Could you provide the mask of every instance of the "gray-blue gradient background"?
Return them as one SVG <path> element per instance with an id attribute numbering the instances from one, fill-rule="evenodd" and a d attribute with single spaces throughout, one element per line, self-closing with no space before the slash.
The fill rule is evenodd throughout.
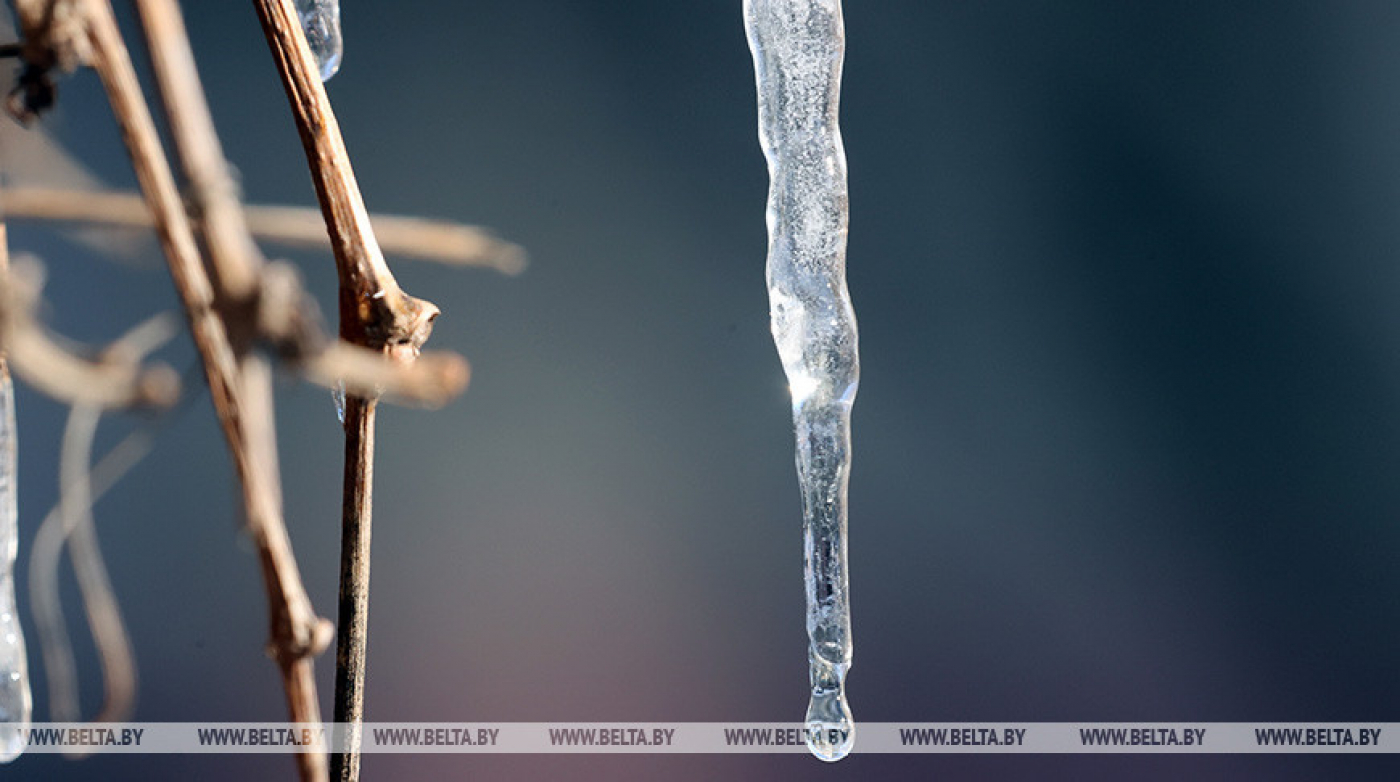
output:
<path id="1" fill-rule="evenodd" d="M 849 278 L 862 333 L 863 380 L 855 411 L 850 548 L 856 652 L 849 690 L 857 719 L 876 721 L 1396 721 L 1400 688 L 1400 6 L 1392 2 L 888 2 L 848 4 L 843 126 L 851 174 Z M 786 389 L 769 335 L 764 277 L 766 173 L 756 140 L 752 72 L 737 2 L 345 2 L 345 66 L 328 86 L 370 208 L 485 223 L 528 247 L 534 264 L 522 278 L 394 260 L 401 283 L 444 309 L 432 345 L 464 352 L 476 372 L 469 393 L 441 412 L 385 408 L 379 422 L 367 718 L 376 721 L 798 721 L 807 702 L 799 520 Z M 284 719 L 256 560 L 238 530 L 232 471 L 206 398 L 165 429 L 156 452 L 97 508 L 101 537 L 139 656 L 139 721 Z M 829 768 L 808 757 L 510 757 L 368 755 L 365 779 L 953 779 L 1394 779 L 1394 762 L 1318 757 L 854 757 Z M 186 2 L 188 21 L 223 140 L 251 202 L 313 203 L 304 158 L 250 2 Z M 308 589 L 322 615 L 335 616 L 342 444 L 329 393 L 283 377 L 278 407 L 287 516 Z M 176 299 L 155 251 L 117 265 L 45 228 L 13 225 L 11 243 L 47 261 L 49 321 L 66 335 L 100 342 Z M 142 756 L 70 762 L 34 755 L 0 771 L 0 779 L 292 779 L 292 760 L 275 756 Z M 69 78 L 47 129 L 112 186 L 134 185 L 95 77 Z M 54 498 L 61 407 L 21 390 L 21 582 L 36 523 Z M 328 254 L 293 254 L 328 312 L 335 277 Z M 97 707 L 97 664 L 85 639 L 79 649 L 87 714 Z M 194 355 L 185 337 L 164 358 L 186 368 Z M 318 660 L 327 713 L 333 654 Z M 129 416 L 103 427 L 104 445 L 134 424 Z M 37 716 L 48 715 L 41 670 L 35 670 Z"/>

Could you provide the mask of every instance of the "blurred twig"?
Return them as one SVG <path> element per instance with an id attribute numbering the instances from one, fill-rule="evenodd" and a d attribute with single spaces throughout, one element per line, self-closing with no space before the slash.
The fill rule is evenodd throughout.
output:
<path id="1" fill-rule="evenodd" d="M 90 403 L 74 404 L 63 436 L 60 465 L 60 502 L 42 521 L 31 550 L 29 575 L 30 595 L 49 688 L 51 719 L 56 722 L 77 722 L 81 720 L 73 655 L 59 597 L 58 566 L 63 546 L 67 544 L 90 628 L 103 670 L 104 702 L 95 722 L 122 722 L 130 716 L 135 697 L 136 672 L 130 642 L 99 547 L 92 519 L 92 508 L 96 497 L 110 485 L 106 473 L 114 464 L 122 472 L 146 453 L 140 438 L 126 440 L 103 459 L 103 475 L 89 469 L 94 437 L 103 409 Z M 176 329 L 172 318 L 160 314 L 131 330 L 107 349 L 108 354 L 125 354 L 133 364 L 171 339 Z"/>
<path id="2" fill-rule="evenodd" d="M 38 279 L 41 275 L 36 264 L 22 264 L 16 261 L 15 268 L 0 268 L 0 342 L 16 374 L 48 395 L 66 402 L 112 408 L 151 406 L 162 407 L 173 403 L 179 392 L 178 376 L 167 365 L 156 363 L 144 368 L 130 355 L 123 351 L 107 352 L 97 360 L 86 359 L 74 354 L 49 335 L 35 319 L 34 312 L 38 298 Z M 4 241 L 3 227 L 0 227 L 0 242 Z"/>
<path id="3" fill-rule="evenodd" d="M 98 71 L 127 145 L 139 182 L 155 218 L 155 225 L 203 361 L 213 400 L 240 479 L 249 534 L 258 550 L 269 600 L 271 631 L 269 650 L 281 670 L 293 722 L 321 722 L 310 658 L 326 646 L 331 632 L 328 622 L 317 617 L 303 587 L 281 513 L 276 477 L 262 459 L 266 453 L 259 436 L 272 410 L 254 407 L 267 399 L 248 392 L 233 344 L 216 307 L 214 288 L 199 258 L 193 232 L 108 0 L 85 0 L 84 6 L 92 50 L 91 64 Z M 309 752 L 296 755 L 303 780 L 311 782 L 325 778 L 324 754 Z"/>
<path id="4" fill-rule="evenodd" d="M 464 266 L 480 266 L 513 275 L 523 270 L 527 261 L 521 247 L 496 237 L 485 229 L 446 220 L 375 214 L 369 217 L 383 250 L 396 255 Z M 9 219 L 66 222 L 136 228 L 152 228 L 154 219 L 140 194 L 33 187 L 15 187 L 4 190 L 0 209 Z M 329 241 L 319 209 L 287 206 L 245 205 L 243 209 L 248 231 L 258 240 L 280 245 L 329 248 Z"/>
<path id="5" fill-rule="evenodd" d="M 183 204 L 108 0 L 14 0 L 25 39 L 19 51 L 26 67 L 9 108 L 25 122 L 53 102 L 49 72 L 89 63 L 100 75 L 141 185 L 142 197 L 114 193 L 13 190 L 3 195 L 3 208 L 12 215 L 155 228 L 186 313 L 241 485 L 249 533 L 259 552 L 270 609 L 270 652 L 281 669 L 293 721 L 320 722 L 311 658 L 329 642 L 329 624 L 316 616 L 304 591 L 282 517 L 269 366 L 253 348 L 267 344 L 314 381 L 347 389 L 340 621 L 335 720 L 353 725 L 345 755 L 336 757 L 337 779 L 356 779 L 364 676 L 375 407 L 381 395 L 438 405 L 462 390 L 470 374 L 464 360 L 452 353 L 420 353 L 439 309 L 403 292 L 390 271 L 359 191 L 335 120 L 291 0 L 254 0 L 309 159 L 326 231 L 311 230 L 308 210 L 243 207 L 220 147 L 175 0 L 136 0 L 170 129 L 188 185 L 189 202 Z M 519 248 L 466 225 L 388 216 L 375 221 L 394 252 L 518 273 L 525 260 Z M 322 335 L 314 306 L 291 267 L 265 261 L 254 242 L 255 235 L 273 242 L 329 244 L 338 262 L 340 340 Z M 31 326 L 22 285 L 6 285 L 0 298 L 0 347 L 23 355 L 24 339 L 43 332 Z M 303 781 L 326 778 L 325 755 L 310 751 L 297 756 Z M 50 369 L 37 373 L 42 380 L 65 373 Z M 140 387 L 128 365 L 127 386 Z M 76 384 L 71 377 L 52 391 Z"/>

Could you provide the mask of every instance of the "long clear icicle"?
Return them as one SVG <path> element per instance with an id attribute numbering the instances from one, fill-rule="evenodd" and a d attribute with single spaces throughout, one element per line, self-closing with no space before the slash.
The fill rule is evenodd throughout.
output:
<path id="1" fill-rule="evenodd" d="M 318 64 L 322 81 L 328 80 L 338 72 L 343 54 L 343 44 L 340 20 L 339 0 L 296 0 L 295 5 L 307 40 Z"/>
<path id="2" fill-rule="evenodd" d="M 745 23 L 756 72 L 760 142 L 767 160 L 771 180 L 767 210 L 769 245 L 767 268 L 772 331 L 791 389 L 796 436 L 796 459 L 803 505 L 811 699 L 806 716 L 809 748 L 820 758 L 831 761 L 845 757 L 854 743 L 854 725 L 843 687 L 852 657 L 847 568 L 847 488 L 850 464 L 850 412 L 857 390 L 859 370 L 856 323 L 845 279 L 848 202 L 846 163 L 838 123 L 839 88 L 844 54 L 844 29 L 840 0 L 743 0 Z"/>
<path id="3" fill-rule="evenodd" d="M 0 762 L 10 762 L 21 754 L 25 746 L 25 734 L 30 726 L 32 706 L 24 641 L 17 611 L 14 584 L 14 566 L 18 549 L 17 508 L 17 446 L 13 386 L 7 368 L 0 361 Z"/>

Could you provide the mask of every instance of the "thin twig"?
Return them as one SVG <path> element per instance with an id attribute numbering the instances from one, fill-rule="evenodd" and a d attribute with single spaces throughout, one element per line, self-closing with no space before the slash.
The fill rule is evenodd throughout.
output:
<path id="1" fill-rule="evenodd" d="M 416 403 L 430 407 L 441 406 L 459 394 L 467 384 L 470 374 L 469 365 L 455 353 L 440 351 L 422 352 L 412 364 L 390 364 L 397 369 L 391 372 L 384 371 L 385 362 L 382 354 L 353 346 L 343 341 L 337 341 L 304 365 L 303 370 L 307 379 L 332 389 L 342 390 L 350 396 L 377 397 L 382 396 L 395 401 Z"/>
<path id="2" fill-rule="evenodd" d="M 260 19 L 300 133 L 336 260 L 340 283 L 341 337 L 352 343 L 370 347 L 419 348 L 426 341 L 439 310 L 432 303 L 404 294 L 386 263 L 372 227 L 337 122 L 291 0 L 254 0 Z"/>
<path id="3" fill-rule="evenodd" d="M 93 524 L 92 509 L 97 497 L 110 486 L 109 473 L 114 465 L 119 475 L 141 458 L 149 447 L 149 438 L 129 438 L 106 455 L 98 469 L 90 469 L 93 442 L 102 410 L 93 404 L 74 404 L 63 436 L 60 463 L 60 501 L 40 525 L 31 549 L 29 574 L 30 596 L 49 688 L 51 719 L 56 722 L 81 721 L 74 659 L 59 596 L 58 569 L 63 547 L 67 544 L 90 628 L 103 670 L 104 700 L 95 722 L 124 722 L 131 713 L 136 691 L 136 670 L 130 642 L 102 556 Z M 164 313 L 141 323 L 114 342 L 107 352 L 127 355 L 133 363 L 167 342 L 177 333 L 173 320 Z M 88 753 L 75 753 L 71 757 L 83 757 Z"/>
<path id="4" fill-rule="evenodd" d="M 62 497 L 41 522 L 31 548 L 29 570 L 29 586 L 31 611 L 38 633 L 49 694 L 51 720 L 57 722 L 75 722 L 79 720 L 75 667 L 66 627 L 58 597 L 57 569 L 63 543 L 63 516 L 67 511 Z M 130 434 L 96 463 L 89 475 L 87 504 L 94 504 L 128 472 L 150 452 L 154 439 L 149 429 L 139 429 Z"/>
<path id="5" fill-rule="evenodd" d="M 48 333 L 35 319 L 34 311 L 39 295 L 39 280 L 42 276 L 36 264 L 23 264 L 17 259 L 13 268 L 0 269 L 0 341 L 17 375 L 49 396 L 73 404 L 93 405 L 104 408 L 165 407 L 173 403 L 179 394 L 179 379 L 166 364 L 156 363 L 144 368 L 132 356 L 108 351 L 99 360 L 91 360 L 73 353 Z"/>
<path id="6" fill-rule="evenodd" d="M 527 262 L 522 247 L 498 238 L 486 229 L 451 221 L 394 215 L 372 214 L 370 219 L 382 250 L 395 255 L 464 266 L 480 266 L 511 275 L 522 272 Z M 0 209 L 9 219 L 72 222 L 134 228 L 151 228 L 154 219 L 140 194 L 36 187 L 13 187 L 0 191 Z M 247 228 L 256 239 L 272 244 L 296 247 L 329 248 L 329 240 L 319 208 L 264 205 L 243 205 Z"/>
<path id="7" fill-rule="evenodd" d="M 299 130 L 334 252 L 339 276 L 340 335 L 343 340 L 367 348 L 381 350 L 400 361 L 413 362 L 430 333 L 439 309 L 430 303 L 403 293 L 384 260 L 373 230 L 337 122 L 291 0 L 253 0 Z M 345 401 L 346 463 L 344 476 L 340 592 L 334 720 L 345 725 L 344 751 L 332 757 L 332 770 L 337 782 L 355 782 L 359 777 L 367 633 L 375 397 L 350 397 Z"/>
<path id="8" fill-rule="evenodd" d="M 282 517 L 274 480 L 258 459 L 261 454 L 249 419 L 271 411 L 249 409 L 235 352 L 215 305 L 213 285 L 201 264 L 191 228 L 120 32 L 108 0 L 86 0 L 85 7 L 92 47 L 92 61 L 106 89 L 144 193 L 156 218 L 156 227 L 203 362 L 211 393 L 241 481 L 248 530 L 259 553 L 269 600 L 271 631 L 269 650 L 281 669 L 293 722 L 320 723 L 311 657 L 323 649 L 331 633 L 328 622 L 317 617 L 304 590 Z M 325 755 L 315 751 L 296 755 L 303 782 L 316 782 L 326 778 Z"/>
<path id="9" fill-rule="evenodd" d="M 337 674 L 335 684 L 334 718 L 345 730 L 345 751 L 332 757 L 332 775 L 339 782 L 352 782 L 360 777 L 360 747 L 363 716 L 368 633 L 369 587 L 371 557 L 373 464 L 375 430 L 374 399 L 348 395 L 345 399 L 345 452 L 341 550 L 339 578 L 337 649 Z"/>
<path id="10" fill-rule="evenodd" d="M 441 262 L 454 265 L 487 267 L 509 275 L 519 274 L 527 264 L 524 250 L 519 246 L 496 237 L 488 230 L 451 221 L 394 215 L 372 214 L 370 220 L 382 251 L 400 256 Z M 249 206 L 248 213 L 250 227 L 258 238 L 282 244 L 325 247 L 328 242 L 325 228 L 318 215 L 314 222 L 309 217 L 310 210 L 294 207 L 268 206 Z"/>

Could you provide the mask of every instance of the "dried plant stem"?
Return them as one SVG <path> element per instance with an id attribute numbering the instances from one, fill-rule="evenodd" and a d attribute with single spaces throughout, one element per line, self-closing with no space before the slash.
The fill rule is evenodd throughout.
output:
<path id="1" fill-rule="evenodd" d="M 207 105 L 179 8 L 175 0 L 140 0 L 136 2 L 171 135 L 187 186 L 190 213 L 201 232 L 216 292 L 233 306 L 250 301 L 259 289 L 258 274 L 263 261 L 251 239 L 233 181 Z"/>
<path id="2" fill-rule="evenodd" d="M 345 458 L 337 645 L 337 673 L 334 697 L 334 713 L 337 723 L 344 723 L 346 752 L 332 758 L 332 774 L 336 780 L 357 780 L 360 774 L 360 753 L 368 631 L 374 436 L 375 423 L 374 400 L 350 396 L 345 402 Z"/>
<path id="3" fill-rule="evenodd" d="M 91 64 L 99 73 L 131 156 L 138 179 L 155 218 L 155 225 L 203 362 L 211 394 L 240 479 L 249 533 L 257 548 L 268 593 L 271 629 L 269 648 L 281 671 L 293 722 L 317 723 L 321 722 L 311 658 L 329 642 L 329 624 L 316 616 L 304 589 L 282 519 L 276 477 L 260 459 L 266 453 L 254 422 L 270 420 L 271 409 L 250 409 L 268 400 L 249 397 L 234 349 L 216 306 L 213 286 L 201 263 L 190 224 L 108 0 L 86 0 L 85 5 L 91 48 Z M 302 780 L 310 782 L 327 778 L 324 753 L 309 752 L 296 755 Z"/>
<path id="4" fill-rule="evenodd" d="M 37 264 L 30 263 L 10 271 L 7 263 L 0 268 L 0 343 L 16 374 L 51 397 L 73 404 L 94 405 L 103 408 L 124 408 L 142 406 L 164 407 L 173 403 L 179 394 L 179 380 L 172 369 L 160 362 L 144 367 L 134 358 L 119 351 L 107 351 L 98 361 L 79 356 L 49 334 L 36 320 L 35 311 L 39 295 Z"/>
<path id="5" fill-rule="evenodd" d="M 371 347 L 418 348 L 426 341 L 438 309 L 430 303 L 403 293 L 384 259 L 372 227 L 337 122 L 291 0 L 254 0 L 302 141 L 335 256 L 340 284 L 341 337 L 352 343 Z"/>
<path id="6" fill-rule="evenodd" d="M 464 266 L 480 266 L 513 275 L 523 271 L 526 262 L 523 248 L 494 236 L 489 230 L 452 221 L 394 215 L 372 214 L 370 220 L 382 250 L 396 255 Z M 134 193 L 55 189 L 44 187 L 15 187 L 4 190 L 0 205 L 6 217 L 19 220 L 42 220 L 149 229 L 154 222 L 143 198 Z M 320 209 L 269 205 L 242 205 L 248 231 L 258 240 L 278 245 L 329 248 L 329 241 Z"/>
<path id="7" fill-rule="evenodd" d="M 339 279 L 340 337 L 350 343 L 378 350 L 401 362 L 412 362 L 429 335 L 438 310 L 433 304 L 403 293 L 383 258 L 358 187 L 340 130 L 291 0 L 255 0 L 255 5 L 298 127 L 335 255 Z M 363 692 L 368 615 L 369 553 L 373 463 L 374 398 L 353 396 L 347 400 L 345 423 L 347 456 L 343 500 L 339 638 L 337 656 L 335 722 L 348 725 L 344 752 L 333 757 L 333 773 L 338 782 L 353 782 L 359 778 L 359 727 L 363 719 Z"/>

